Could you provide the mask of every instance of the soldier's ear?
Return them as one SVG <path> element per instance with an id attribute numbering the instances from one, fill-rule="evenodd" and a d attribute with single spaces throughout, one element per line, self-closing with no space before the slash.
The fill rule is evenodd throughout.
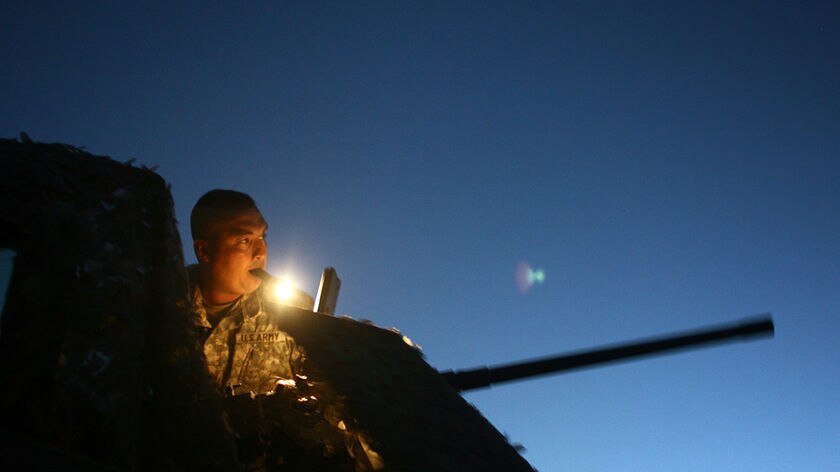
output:
<path id="1" fill-rule="evenodd" d="M 195 240 L 193 244 L 195 256 L 199 263 L 206 263 L 210 262 L 209 246 L 206 240 Z"/>

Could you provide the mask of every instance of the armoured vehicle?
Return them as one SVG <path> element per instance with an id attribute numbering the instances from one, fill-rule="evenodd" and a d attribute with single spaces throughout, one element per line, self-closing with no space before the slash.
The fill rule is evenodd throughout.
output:
<path id="1" fill-rule="evenodd" d="M 533 470 L 514 448 L 459 392 L 489 384 L 744 336 L 773 333 L 770 318 L 732 326 L 498 367 L 439 373 L 398 332 L 312 310 L 272 303 L 271 312 L 307 354 L 303 370 L 268 394 L 223 396 L 210 381 L 199 344 L 190 327 L 182 251 L 167 183 L 151 170 L 91 154 L 65 144 L 41 144 L 25 140 L 0 140 L 0 247 L 16 251 L 15 263 L 0 326 L 0 436 L 0 465 L 3 469 L 162 470 L 398 470 L 402 471 Z M 330 302 L 319 295 L 317 309 L 329 313 Z"/>

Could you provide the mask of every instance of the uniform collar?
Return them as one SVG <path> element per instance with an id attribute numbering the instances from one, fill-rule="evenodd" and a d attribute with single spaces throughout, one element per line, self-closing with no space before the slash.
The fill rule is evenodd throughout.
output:
<path id="1" fill-rule="evenodd" d="M 193 264 L 186 267 L 189 284 L 194 321 L 197 325 L 208 328 L 212 328 L 207 315 L 202 294 L 199 285 L 199 268 L 198 264 Z M 239 298 L 231 308 L 230 313 L 240 309 L 246 319 L 257 315 L 262 309 L 262 296 L 263 290 L 262 283 L 259 288 L 251 293 L 245 294 Z"/>

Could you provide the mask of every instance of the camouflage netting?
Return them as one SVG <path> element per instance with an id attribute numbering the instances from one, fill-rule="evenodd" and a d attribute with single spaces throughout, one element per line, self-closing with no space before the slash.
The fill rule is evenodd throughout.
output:
<path id="1" fill-rule="evenodd" d="M 445 382 L 438 372 L 424 361 L 420 352 L 407 344 L 400 333 L 345 318 L 338 318 L 289 307 L 272 306 L 272 310 L 281 318 L 279 326 L 291 335 L 306 353 L 301 378 L 296 383 L 299 397 L 308 397 L 323 405 L 322 410 L 330 423 L 342 422 L 342 426 L 364 445 L 378 455 L 387 471 L 532 471 L 531 467 L 492 425 Z M 269 396 L 261 398 L 263 402 L 271 401 Z"/>
<path id="2" fill-rule="evenodd" d="M 211 383 L 201 350 L 189 325 L 183 257 L 170 195 L 163 180 L 152 171 L 89 154 L 71 146 L 0 140 L 0 248 L 12 248 L 17 255 L 0 327 L 0 465 L 17 464 L 31 469 L 142 470 L 223 470 L 438 471 L 528 471 L 533 470 L 496 429 L 450 387 L 398 333 L 348 319 L 328 316 L 290 307 L 270 305 L 283 330 L 291 334 L 305 355 L 299 371 L 269 395 L 221 397 Z"/>
<path id="3" fill-rule="evenodd" d="M 183 257 L 170 195 L 164 181 L 152 171 L 89 154 L 71 146 L 0 140 L 0 247 L 13 249 L 17 254 L 0 327 L 0 414 L 3 434 L 2 455 L 4 463 L 27 461 L 34 469 L 77 462 L 91 468 L 98 464 L 118 469 L 181 470 L 208 469 L 230 470 L 236 467 L 233 441 L 220 416 L 220 397 L 203 371 L 203 356 L 190 331 L 183 303 L 186 292 Z"/>

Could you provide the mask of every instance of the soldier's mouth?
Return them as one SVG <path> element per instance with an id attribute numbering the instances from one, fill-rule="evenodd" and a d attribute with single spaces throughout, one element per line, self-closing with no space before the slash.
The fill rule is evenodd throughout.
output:
<path id="1" fill-rule="evenodd" d="M 249 273 L 254 276 L 267 283 L 274 282 L 275 278 L 262 268 L 249 269 Z"/>

